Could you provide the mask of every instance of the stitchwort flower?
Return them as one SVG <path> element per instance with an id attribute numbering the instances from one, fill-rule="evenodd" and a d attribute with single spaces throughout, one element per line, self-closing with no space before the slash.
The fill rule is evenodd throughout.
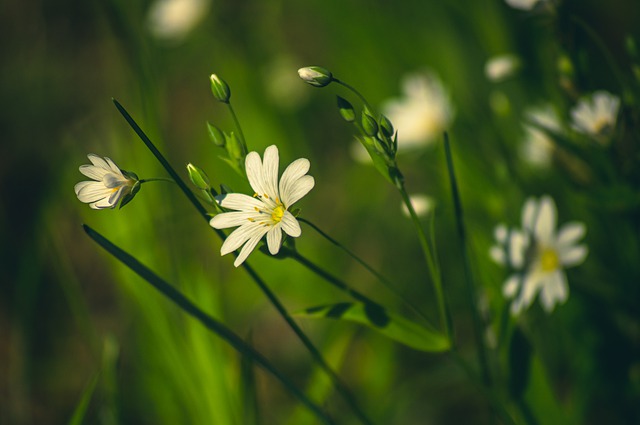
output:
<path id="1" fill-rule="evenodd" d="M 511 304 L 511 314 L 517 315 L 530 306 L 539 292 L 542 306 L 546 312 L 552 312 L 556 304 L 565 303 L 569 294 L 567 279 L 564 269 L 575 266 L 583 262 L 588 252 L 586 245 L 577 243 L 586 234 L 586 226 L 579 222 L 571 222 L 564 225 L 556 232 L 556 205 L 550 196 L 544 196 L 539 199 L 529 198 L 524 205 L 522 213 L 522 229 L 509 230 L 503 223 L 496 227 L 495 235 L 498 244 L 490 249 L 490 257 L 500 264 L 509 266 L 513 271 L 504 284 L 503 293 L 505 297 L 513 300 Z"/>
<path id="2" fill-rule="evenodd" d="M 579 132 L 595 138 L 604 145 L 610 141 L 609 137 L 615 128 L 620 104 L 620 98 L 605 91 L 598 91 L 589 97 L 584 97 L 580 99 L 575 107 L 571 111 L 571 115 L 574 129 Z"/>
<path id="3" fill-rule="evenodd" d="M 81 202 L 88 203 L 91 208 L 96 209 L 115 208 L 116 205 L 121 202 L 120 208 L 130 201 L 140 188 L 140 183 L 136 174 L 122 170 L 108 157 L 102 158 L 94 154 L 86 155 L 93 165 L 83 165 L 78 168 L 80 172 L 95 181 L 84 181 L 77 183 L 74 187 L 76 195 Z"/>
<path id="4" fill-rule="evenodd" d="M 250 152 L 246 157 L 245 164 L 247 177 L 254 192 L 253 196 L 237 193 L 232 193 L 218 196 L 216 199 L 223 208 L 234 210 L 216 215 L 209 222 L 216 230 L 240 226 L 228 236 L 221 247 L 221 255 L 225 255 L 243 246 L 234 263 L 235 268 L 241 265 L 265 234 L 269 251 L 273 256 L 279 252 L 282 241 L 282 231 L 293 238 L 301 235 L 300 224 L 288 209 L 296 202 L 306 195 L 315 185 L 314 177 L 306 175 L 311 163 L 305 158 L 296 159 L 287 167 L 278 182 L 279 155 L 277 146 L 273 145 L 266 149 L 262 160 L 257 152 Z"/>

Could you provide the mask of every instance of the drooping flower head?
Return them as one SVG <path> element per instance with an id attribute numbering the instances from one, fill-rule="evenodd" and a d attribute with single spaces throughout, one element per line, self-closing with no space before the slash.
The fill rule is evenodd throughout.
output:
<path id="1" fill-rule="evenodd" d="M 235 268 L 242 264 L 265 234 L 270 254 L 275 255 L 280 251 L 283 232 L 292 237 L 298 237 L 301 233 L 300 224 L 288 209 L 296 202 L 306 195 L 315 185 L 314 177 L 305 174 L 309 171 L 310 163 L 306 158 L 297 159 L 286 168 L 280 179 L 278 179 L 279 157 L 278 148 L 273 145 L 266 149 L 262 161 L 258 152 L 250 152 L 246 157 L 245 164 L 247 177 L 254 192 L 253 196 L 237 193 L 221 195 L 216 198 L 221 206 L 235 211 L 218 214 L 210 220 L 210 226 L 219 229 L 238 227 L 226 239 L 221 248 L 221 255 L 226 255 L 243 246 L 234 263 Z"/>
<path id="2" fill-rule="evenodd" d="M 580 99 L 575 107 L 571 110 L 571 114 L 574 129 L 579 132 L 595 138 L 604 144 L 609 141 L 608 136 L 612 133 L 615 128 L 620 104 L 620 98 L 605 91 L 598 91 L 589 97 L 584 97 Z"/>
<path id="3" fill-rule="evenodd" d="M 512 299 L 511 308 L 512 315 L 517 315 L 531 305 L 536 295 L 540 292 L 540 301 L 545 311 L 551 312 L 557 303 L 563 303 L 567 300 L 569 291 L 565 269 L 582 263 L 586 257 L 588 252 L 586 245 L 577 243 L 586 233 L 585 224 L 578 222 L 571 222 L 564 225 L 556 232 L 556 205 L 550 196 L 544 196 L 539 199 L 529 198 L 525 203 L 522 213 L 522 229 L 509 230 L 503 225 L 499 225 L 496 229 L 497 244 L 490 249 L 490 257 L 500 264 L 508 266 L 515 272 L 508 277 L 503 287 L 503 293 L 506 298 Z"/>
<path id="4" fill-rule="evenodd" d="M 121 207 L 128 202 L 137 191 L 140 186 L 137 176 L 133 173 L 122 170 L 108 157 L 102 158 L 94 154 L 86 155 L 93 165 L 83 165 L 78 168 L 80 172 L 95 181 L 84 181 L 77 183 L 74 187 L 76 195 L 81 202 L 88 203 L 91 208 L 96 209 L 114 208 L 122 200 L 127 199 L 121 205 Z"/>

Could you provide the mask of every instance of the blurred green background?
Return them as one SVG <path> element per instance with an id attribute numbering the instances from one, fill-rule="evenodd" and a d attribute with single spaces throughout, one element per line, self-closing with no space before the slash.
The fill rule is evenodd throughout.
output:
<path id="1" fill-rule="evenodd" d="M 222 152 L 207 139 L 206 120 L 228 131 L 233 125 L 227 110 L 210 96 L 208 75 L 216 73 L 227 81 L 251 151 L 275 144 L 280 147 L 281 167 L 299 157 L 309 158 L 317 187 L 299 203 L 302 214 L 378 268 L 436 322 L 437 315 L 417 237 L 409 220 L 400 213 L 400 196 L 371 166 L 355 162 L 349 154 L 354 132 L 336 113 L 335 93 L 356 100 L 340 87 L 313 89 L 297 79 L 297 68 L 319 64 L 358 88 L 374 106 L 400 95 L 403 75 L 427 68 L 439 75 L 456 111 L 450 132 L 468 228 L 473 267 L 490 314 L 485 318 L 499 333 L 504 303 L 500 289 L 506 275 L 487 255 L 497 222 L 517 223 L 524 198 L 549 192 L 558 204 L 560 222 L 579 220 L 587 223 L 590 254 L 584 265 L 569 271 L 570 299 L 548 316 L 537 307 L 516 326 L 525 337 L 523 359 L 501 340 L 490 356 L 502 388 L 520 367 L 532 371 L 518 418 L 523 423 L 639 423 L 640 377 L 639 157 L 638 82 L 630 71 L 636 62 L 624 47 L 628 35 L 639 41 L 640 2 L 563 1 L 556 11 L 521 12 L 498 0 L 431 1 L 197 1 L 199 18 L 190 29 L 176 33 L 153 25 L 154 2 L 7 0 L 0 3 L 0 96 L 0 203 L 0 424 L 57 424 L 69 421 L 85 390 L 97 379 L 84 423 L 192 424 L 304 424 L 316 422 L 273 378 L 257 371 L 258 420 L 245 396 L 239 355 L 105 253 L 84 234 L 80 224 L 87 223 L 147 265 L 255 345 L 343 423 L 357 423 L 311 362 L 309 355 L 242 270 L 233 269 L 231 257 L 219 257 L 220 243 L 176 188 L 167 183 L 148 184 L 123 210 L 93 211 L 76 199 L 72 186 L 85 178 L 77 171 L 89 152 L 108 157 L 143 178 L 166 176 L 114 107 L 111 98 L 119 100 L 186 179 L 185 164 L 191 161 L 206 171 L 213 182 L 248 192 L 248 185 L 217 157 Z M 347 382 L 376 424 L 493 423 L 485 396 L 447 356 L 414 351 L 352 324 L 307 319 L 298 321 Z M 611 181 L 586 181 L 562 159 L 542 171 L 520 161 L 523 111 L 531 105 L 553 101 L 566 123 L 576 96 L 602 88 L 624 98 L 615 148 L 603 154 L 619 173 Z M 475 361 L 470 319 L 442 145 L 437 141 L 425 149 L 398 157 L 410 193 L 425 193 L 435 199 L 436 240 L 461 356 Z M 276 261 L 256 251 L 248 258 L 290 311 L 349 299 L 291 260 Z M 360 267 L 305 226 L 297 247 L 310 258 L 383 304 L 402 311 L 403 305 Z M 506 52 L 520 56 L 521 71 L 504 82 L 490 82 L 483 73 L 487 59 Z M 584 22 L 597 35 L 625 77 L 627 90 L 616 78 L 602 49 L 578 22 Z M 556 66 L 560 56 L 571 60 L 575 69 L 568 91 Z"/>

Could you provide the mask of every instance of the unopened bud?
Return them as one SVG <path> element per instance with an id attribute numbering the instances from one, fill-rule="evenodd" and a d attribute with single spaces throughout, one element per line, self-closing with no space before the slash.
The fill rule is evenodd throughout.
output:
<path id="1" fill-rule="evenodd" d="M 207 122 L 208 134 L 210 139 L 215 145 L 220 147 L 224 147 L 226 143 L 226 139 L 223 132 L 218 128 L 214 125 Z"/>
<path id="2" fill-rule="evenodd" d="M 207 190 L 211 188 L 209 179 L 205 172 L 193 164 L 189 163 L 187 166 L 189 177 L 192 183 L 197 187 L 202 190 Z"/>
<path id="3" fill-rule="evenodd" d="M 305 67 L 298 70 L 299 77 L 305 82 L 315 87 L 325 87 L 333 81 L 333 77 L 331 72 L 321 67 L 315 66 Z"/>
<path id="4" fill-rule="evenodd" d="M 355 112 L 352 105 L 348 101 L 341 97 L 337 95 L 337 105 L 340 113 L 343 118 L 348 122 L 353 122 L 355 119 Z"/>
<path id="5" fill-rule="evenodd" d="M 211 89 L 214 97 L 219 101 L 224 103 L 228 103 L 231 95 L 230 89 L 227 83 L 223 80 L 219 78 L 215 73 L 210 76 L 211 85 Z"/>
<path id="6" fill-rule="evenodd" d="M 372 137 L 376 135 L 378 131 L 378 126 L 375 119 L 365 111 L 362 114 L 361 122 L 364 133 L 368 136 Z"/>
<path id="7" fill-rule="evenodd" d="M 391 138 L 393 135 L 395 130 L 391 122 L 386 116 L 382 115 L 379 121 L 380 129 L 381 133 L 387 138 Z"/>

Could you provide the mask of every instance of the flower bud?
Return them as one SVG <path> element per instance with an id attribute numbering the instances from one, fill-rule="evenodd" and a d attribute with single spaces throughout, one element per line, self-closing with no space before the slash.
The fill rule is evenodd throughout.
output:
<path id="1" fill-rule="evenodd" d="M 230 95 L 231 97 L 230 89 L 227 83 L 223 80 L 219 78 L 215 73 L 210 76 L 211 85 L 211 89 L 214 97 L 219 101 L 225 103 L 229 103 Z"/>
<path id="2" fill-rule="evenodd" d="M 362 116 L 361 122 L 364 133 L 368 136 L 372 137 L 376 135 L 378 131 L 378 126 L 375 119 L 365 111 L 363 111 Z"/>
<path id="3" fill-rule="evenodd" d="M 387 138 L 391 138 L 393 135 L 395 130 L 391 122 L 386 116 L 382 115 L 381 116 L 379 122 L 380 130 L 383 135 Z"/>
<path id="4" fill-rule="evenodd" d="M 331 72 L 321 67 L 315 66 L 305 67 L 298 70 L 299 77 L 305 82 L 315 87 L 325 87 L 333 81 L 333 77 Z"/>
<path id="5" fill-rule="evenodd" d="M 353 122 L 355 119 L 355 112 L 352 105 L 348 101 L 341 97 L 337 95 L 337 105 L 340 113 L 343 118 L 348 122 Z"/>
<path id="6" fill-rule="evenodd" d="M 220 147 L 224 147 L 226 143 L 226 139 L 223 132 L 218 128 L 214 125 L 207 122 L 208 134 L 210 139 L 215 145 Z"/>
<path id="7" fill-rule="evenodd" d="M 202 190 L 207 190 L 211 188 L 209 179 L 205 172 L 199 168 L 190 163 L 187 166 L 187 170 L 191 181 L 195 186 Z"/>

